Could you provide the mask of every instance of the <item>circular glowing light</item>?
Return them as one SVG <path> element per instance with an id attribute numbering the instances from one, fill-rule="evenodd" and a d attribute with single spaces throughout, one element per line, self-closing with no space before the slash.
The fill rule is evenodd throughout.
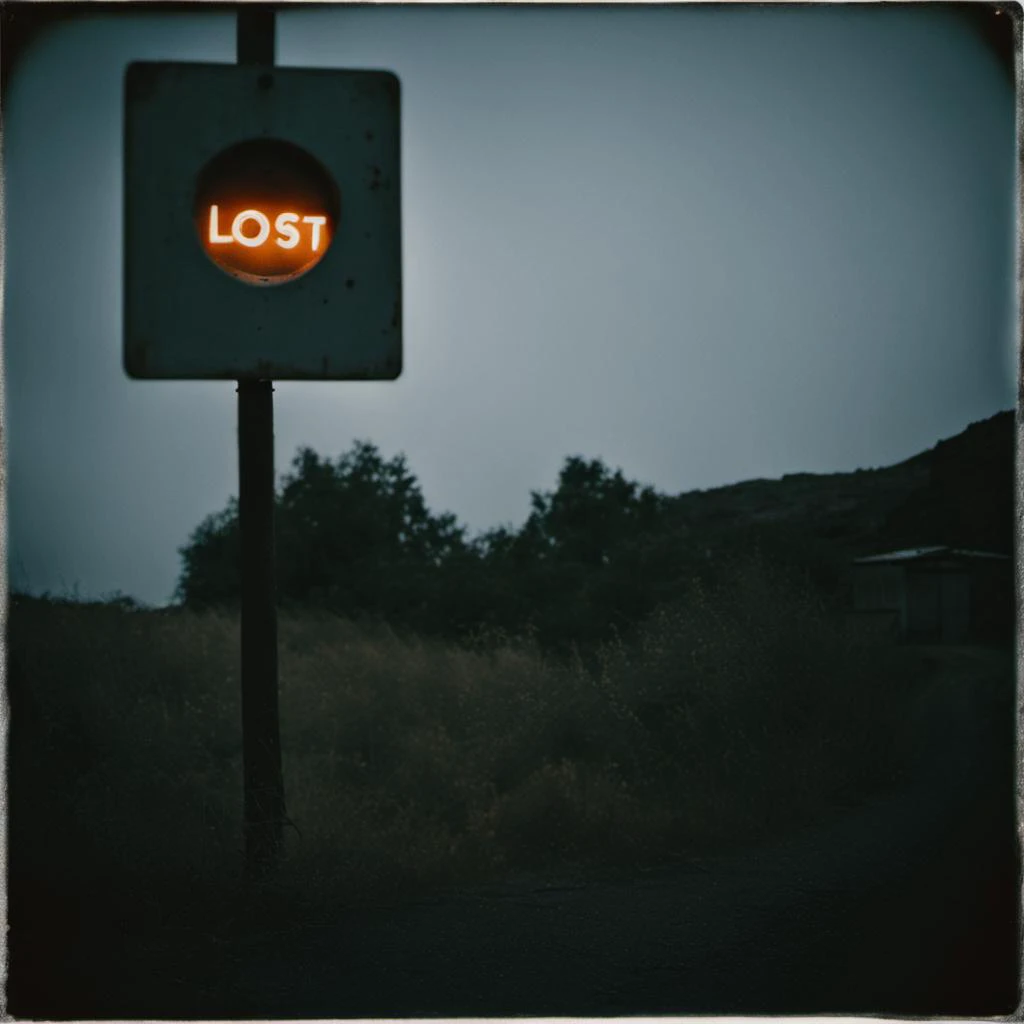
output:
<path id="1" fill-rule="evenodd" d="M 340 215 L 338 189 L 325 169 L 310 153 L 288 142 L 270 139 L 254 139 L 235 144 L 212 158 L 199 175 L 192 214 L 201 245 L 210 259 L 228 274 L 254 285 L 272 285 L 287 282 L 309 271 L 323 258 L 333 239 Z"/>

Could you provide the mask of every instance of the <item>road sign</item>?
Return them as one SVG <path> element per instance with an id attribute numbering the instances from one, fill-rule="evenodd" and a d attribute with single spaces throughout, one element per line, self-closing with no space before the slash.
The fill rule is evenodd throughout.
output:
<path id="1" fill-rule="evenodd" d="M 153 379 L 395 379 L 402 364 L 399 82 L 388 72 L 281 68 L 268 65 L 230 65 L 147 62 L 130 64 L 126 78 L 124 367 L 131 377 Z"/>

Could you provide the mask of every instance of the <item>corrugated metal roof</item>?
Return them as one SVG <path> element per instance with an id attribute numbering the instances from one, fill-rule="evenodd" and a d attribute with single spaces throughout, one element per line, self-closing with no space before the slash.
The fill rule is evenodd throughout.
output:
<path id="1" fill-rule="evenodd" d="M 861 564 L 902 562 L 934 557 L 940 555 L 964 558 L 977 558 L 1007 560 L 1010 556 L 1004 554 L 964 549 L 951 548 L 947 546 L 926 546 L 926 547 L 907 549 L 856 559 L 853 564 Z"/>

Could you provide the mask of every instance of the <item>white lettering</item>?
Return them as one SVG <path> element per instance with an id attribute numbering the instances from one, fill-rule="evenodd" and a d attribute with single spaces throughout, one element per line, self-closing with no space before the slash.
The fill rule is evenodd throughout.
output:
<path id="1" fill-rule="evenodd" d="M 297 245 L 300 239 L 299 230 L 293 225 L 301 219 L 297 213 L 285 212 L 278 215 L 275 221 L 275 228 L 280 236 L 276 240 L 277 245 L 286 249 L 292 249 Z"/>
<path id="2" fill-rule="evenodd" d="M 267 217 L 262 212 L 250 209 L 243 211 L 236 216 L 232 225 L 232 234 L 238 243 L 248 247 L 254 248 L 263 244 L 269 236 L 270 230 L 270 223 Z M 259 226 L 258 233 L 250 238 L 242 233 L 242 226 L 250 220 L 256 221 Z"/>
<path id="3" fill-rule="evenodd" d="M 221 245 L 236 242 L 248 248 L 257 248 L 265 244 L 270 238 L 273 229 L 275 245 L 287 250 L 295 249 L 303 240 L 303 231 L 296 225 L 300 223 L 310 225 L 311 230 L 309 236 L 311 252 L 318 252 L 324 239 L 324 232 L 327 222 L 326 215 L 301 215 L 295 212 L 287 211 L 277 214 L 271 223 L 271 215 L 253 208 L 242 211 L 233 218 L 230 234 L 222 234 L 219 224 L 220 208 L 217 204 L 209 207 L 209 230 L 208 237 L 210 245 Z M 252 234 L 245 233 L 250 221 L 256 224 L 256 232 Z"/>
<path id="4" fill-rule="evenodd" d="M 220 235 L 218 225 L 218 214 L 219 210 L 217 205 L 211 205 L 210 209 L 209 230 L 209 240 L 210 244 L 222 244 L 231 243 L 233 239 L 231 235 Z"/>
<path id="5" fill-rule="evenodd" d="M 302 218 L 303 222 L 312 225 L 312 233 L 311 248 L 314 252 L 318 250 L 320 239 L 320 230 L 326 223 L 327 217 L 320 215 L 315 216 L 306 216 Z"/>

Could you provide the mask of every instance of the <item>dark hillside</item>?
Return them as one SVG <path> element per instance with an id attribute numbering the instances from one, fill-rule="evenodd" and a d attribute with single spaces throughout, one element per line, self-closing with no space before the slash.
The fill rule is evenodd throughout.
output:
<path id="1" fill-rule="evenodd" d="M 929 481 L 893 510 L 884 531 L 896 546 L 915 544 L 943 544 L 1009 554 L 1013 551 L 1013 499 L 1015 484 L 1015 438 L 1013 413 L 1008 411 L 970 425 L 962 434 L 940 442 L 927 455 L 930 465 Z"/>
<path id="2" fill-rule="evenodd" d="M 1015 439 L 1013 411 L 1005 411 L 967 427 L 962 433 L 940 442 L 933 448 L 890 467 L 831 474 L 791 474 L 777 480 L 755 480 L 703 491 L 686 492 L 670 500 L 669 520 L 693 537 L 728 545 L 744 535 L 759 538 L 786 536 L 841 558 L 852 557 L 891 547 L 945 544 L 1009 553 L 1012 549 Z"/>
<path id="3" fill-rule="evenodd" d="M 670 518 L 696 542 L 705 544 L 705 554 L 715 557 L 750 546 L 819 575 L 814 569 L 832 566 L 835 572 L 851 558 L 876 548 L 885 536 L 892 511 L 927 489 L 931 478 L 931 455 L 925 453 L 892 467 L 833 474 L 791 474 L 777 480 L 753 480 L 710 490 L 685 493 L 671 500 Z M 818 581 L 828 582 L 828 575 Z"/>

